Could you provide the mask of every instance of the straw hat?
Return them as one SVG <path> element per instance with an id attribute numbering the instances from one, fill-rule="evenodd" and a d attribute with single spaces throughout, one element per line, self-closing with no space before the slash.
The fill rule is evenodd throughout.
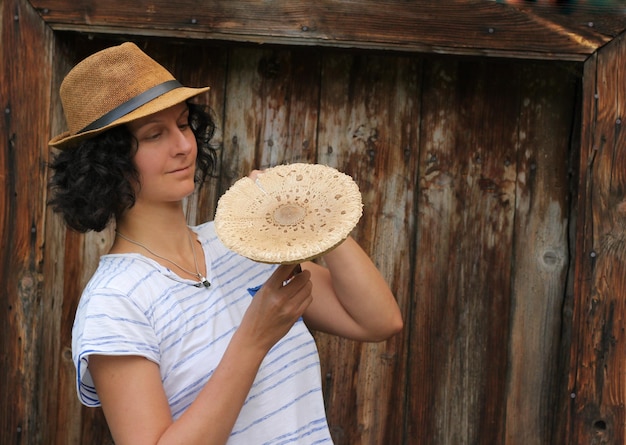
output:
<path id="1" fill-rule="evenodd" d="M 281 264 L 295 264 L 321 256 L 345 240 L 358 222 L 362 214 L 362 201 L 358 186 L 349 176 L 325 165 L 296 163 L 274 167 L 266 170 L 255 180 L 246 177 L 239 180 L 219 199 L 214 220 L 216 233 L 225 246 L 242 255 L 259 262 Z"/>
<path id="2" fill-rule="evenodd" d="M 209 90 L 209 87 L 199 88 L 184 87 L 163 67 L 143 52 L 133 43 L 128 42 L 98 52 L 88 57 L 75 66 L 64 79 L 60 88 L 60 95 L 69 130 L 55 137 L 49 142 L 50 146 L 60 149 L 70 148 L 80 142 L 111 128 L 163 110 Z"/>

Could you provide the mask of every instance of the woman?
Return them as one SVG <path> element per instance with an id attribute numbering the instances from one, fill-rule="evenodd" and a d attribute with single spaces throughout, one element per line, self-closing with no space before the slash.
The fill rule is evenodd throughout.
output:
<path id="1" fill-rule="evenodd" d="M 322 400 L 318 354 L 308 328 L 363 341 L 382 341 L 403 328 L 399 309 L 385 281 L 365 253 L 349 238 L 324 257 L 327 268 L 310 262 L 302 263 L 302 272 L 295 274 L 294 266 L 276 266 L 256 263 L 227 250 L 215 236 L 212 222 L 191 228 L 187 225 L 182 202 L 207 175 L 216 156 L 210 142 L 214 127 L 207 111 L 187 101 L 209 88 L 184 88 L 167 71 L 130 42 L 95 53 L 77 65 L 64 79 L 60 91 L 69 131 L 50 140 L 50 146 L 59 150 L 51 163 L 51 206 L 77 231 L 102 230 L 113 221 L 117 237 L 83 292 L 75 318 L 72 345 L 80 401 L 89 406 L 101 406 L 116 444 L 192 444 L 331 443 Z"/>

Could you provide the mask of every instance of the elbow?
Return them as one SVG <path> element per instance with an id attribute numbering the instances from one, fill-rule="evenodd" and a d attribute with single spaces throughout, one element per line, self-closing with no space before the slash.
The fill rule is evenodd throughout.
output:
<path id="1" fill-rule="evenodd" d="M 382 325 L 379 328 L 374 334 L 374 332 L 370 333 L 370 338 L 367 340 L 370 342 L 380 342 L 385 341 L 391 338 L 403 330 L 404 324 L 400 311 L 399 310 L 392 316 L 390 316 L 388 320 Z"/>
<path id="2" fill-rule="evenodd" d="M 391 319 L 388 325 L 388 329 L 387 338 L 389 338 L 399 333 L 403 330 L 404 324 L 401 313 L 398 311 L 396 315 Z"/>
<path id="3" fill-rule="evenodd" d="M 403 330 L 404 326 L 404 322 L 402 318 L 402 315 L 398 312 L 397 316 L 394 320 L 392 325 L 391 326 L 392 331 L 390 335 L 391 336 L 395 335 L 399 333 Z"/>
<path id="4" fill-rule="evenodd" d="M 388 329 L 387 338 L 391 337 L 401 332 L 404 328 L 404 324 L 402 314 L 395 298 L 393 300 L 394 304 L 392 306 L 393 308 L 390 312 L 388 316 L 388 320 L 386 324 Z"/>

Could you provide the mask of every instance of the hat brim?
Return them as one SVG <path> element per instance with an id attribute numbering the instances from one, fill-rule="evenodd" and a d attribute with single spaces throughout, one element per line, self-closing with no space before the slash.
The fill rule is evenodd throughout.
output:
<path id="1" fill-rule="evenodd" d="M 162 95 L 143 105 L 105 126 L 92 130 L 73 135 L 68 131 L 56 136 L 49 141 L 49 146 L 61 150 L 70 148 L 75 146 L 79 143 L 95 136 L 107 130 L 120 125 L 125 124 L 166 109 L 210 90 L 210 87 L 195 88 L 187 87 L 180 87 L 167 92 Z"/>
<path id="2" fill-rule="evenodd" d="M 259 175 L 256 182 L 247 177 L 236 181 L 219 200 L 214 219 L 216 234 L 225 246 L 241 255 L 258 262 L 278 264 L 294 264 L 317 258 L 333 249 L 347 238 L 362 216 L 362 199 L 358 186 L 351 177 L 326 165 L 297 163 L 269 168 Z"/>

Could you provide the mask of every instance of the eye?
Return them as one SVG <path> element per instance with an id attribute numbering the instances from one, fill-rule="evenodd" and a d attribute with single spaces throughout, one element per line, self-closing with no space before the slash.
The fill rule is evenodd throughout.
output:
<path id="1" fill-rule="evenodd" d="M 186 121 L 182 123 L 180 123 L 178 124 L 178 128 L 182 131 L 184 131 L 190 128 L 190 124 Z"/>
<path id="2" fill-rule="evenodd" d="M 156 140 L 160 137 L 162 133 L 159 131 L 160 132 L 155 132 L 149 133 L 145 136 L 145 140 Z"/>

